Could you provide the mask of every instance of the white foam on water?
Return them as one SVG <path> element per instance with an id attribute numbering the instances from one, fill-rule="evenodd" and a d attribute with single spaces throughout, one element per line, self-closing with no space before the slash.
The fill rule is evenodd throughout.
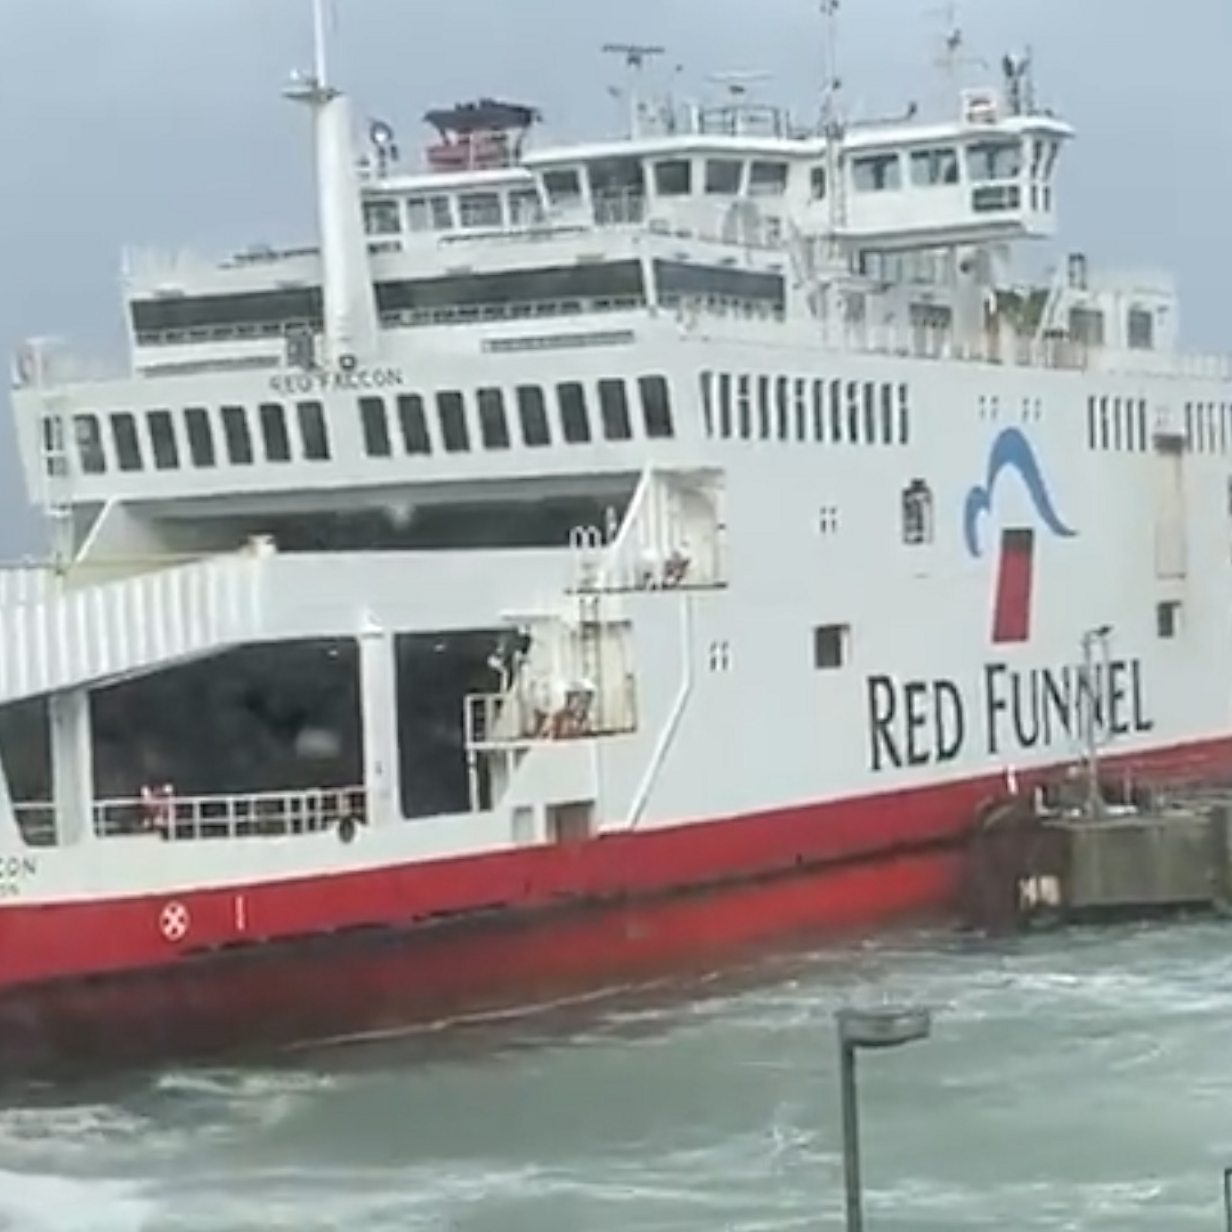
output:
<path id="1" fill-rule="evenodd" d="M 100 1179 L 76 1179 L 63 1176 L 0 1170 L 0 1228 L 21 1232 L 144 1232 L 157 1226 L 150 1222 L 157 1210 L 157 1203 L 148 1196 L 147 1186 L 141 1182 Z"/>

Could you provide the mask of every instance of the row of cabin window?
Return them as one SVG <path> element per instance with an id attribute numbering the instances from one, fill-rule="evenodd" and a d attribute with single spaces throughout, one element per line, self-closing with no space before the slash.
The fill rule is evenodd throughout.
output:
<path id="1" fill-rule="evenodd" d="M 705 435 L 709 437 L 747 439 L 811 440 L 824 443 L 905 444 L 909 442 L 909 392 L 906 384 L 830 380 L 703 372 L 700 377 Z"/>
<path id="2" fill-rule="evenodd" d="M 1150 446 L 1147 400 L 1104 396 L 1089 396 L 1087 409 L 1088 443 L 1091 449 L 1137 452 L 1147 452 Z"/>
<path id="3" fill-rule="evenodd" d="M 470 451 L 472 434 L 466 395 L 459 391 L 439 391 L 434 395 L 436 440 L 447 454 Z M 587 388 L 580 382 L 562 382 L 555 387 L 556 416 L 560 440 L 566 443 L 589 443 L 593 438 Z M 522 445 L 532 448 L 551 446 L 553 438 L 545 390 L 539 386 L 517 386 L 513 400 Z M 603 439 L 610 441 L 629 441 L 634 435 L 627 382 L 622 379 L 603 379 L 597 383 L 598 407 Z M 480 447 L 490 450 L 509 449 L 512 443 L 504 390 L 494 387 L 478 389 L 474 398 Z M 663 376 L 639 376 L 637 384 L 643 428 L 648 438 L 669 438 L 674 435 L 669 384 Z M 424 398 L 416 393 L 397 397 L 396 418 L 403 451 L 412 455 L 433 453 L 433 432 Z M 395 452 L 386 399 L 366 396 L 358 401 L 365 454 L 372 457 L 389 457 Z"/>
<path id="4" fill-rule="evenodd" d="M 206 468 L 217 466 L 219 455 L 218 427 L 228 463 L 247 466 L 256 460 L 252 427 L 247 407 L 228 405 L 219 410 L 220 421 L 207 408 L 193 407 L 183 410 L 182 433 L 177 432 L 175 417 L 169 409 L 150 410 L 141 415 L 130 412 L 111 412 L 107 417 L 111 443 L 110 458 L 101 418 L 91 412 L 74 415 L 74 431 L 80 467 L 84 474 L 103 474 L 112 466 L 123 473 L 145 470 L 148 461 L 155 470 L 173 470 L 182 467 L 184 454 L 193 467 Z M 265 462 L 290 463 L 295 453 L 306 461 L 328 461 L 331 455 L 328 429 L 322 404 L 318 401 L 302 401 L 295 405 L 295 421 L 298 426 L 298 451 L 293 445 L 285 408 L 281 403 L 263 403 L 257 408 L 259 436 Z"/>
<path id="5" fill-rule="evenodd" d="M 1187 447 L 1191 452 L 1226 453 L 1232 448 L 1232 403 L 1187 403 L 1185 407 L 1185 434 Z"/>

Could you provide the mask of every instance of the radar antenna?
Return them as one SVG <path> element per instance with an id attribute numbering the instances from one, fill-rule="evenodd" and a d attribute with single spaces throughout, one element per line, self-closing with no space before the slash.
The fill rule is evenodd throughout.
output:
<path id="1" fill-rule="evenodd" d="M 652 58 L 666 54 L 663 46 L 645 44 L 614 42 L 605 44 L 602 49 L 604 54 L 621 57 L 629 74 L 628 97 L 630 117 L 630 136 L 635 139 L 640 135 L 642 108 L 640 85 L 645 67 Z"/>
<path id="2" fill-rule="evenodd" d="M 837 128 L 841 123 L 839 98 L 842 82 L 839 71 L 838 32 L 840 0 L 821 0 L 820 11 L 825 22 L 823 49 L 824 78 L 822 85 L 822 100 L 821 117 L 823 130 L 828 132 Z"/>

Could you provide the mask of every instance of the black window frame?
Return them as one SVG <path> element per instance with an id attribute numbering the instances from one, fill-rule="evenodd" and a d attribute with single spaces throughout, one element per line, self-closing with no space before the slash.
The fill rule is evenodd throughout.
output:
<path id="1" fill-rule="evenodd" d="M 228 464 L 246 466 L 255 464 L 255 450 L 251 425 L 246 407 L 234 404 L 221 406 L 224 439 Z"/>
<path id="2" fill-rule="evenodd" d="M 550 447 L 552 443 L 550 423 L 548 416 L 546 395 L 544 389 L 537 385 L 518 385 L 515 390 L 520 435 L 523 445 L 529 448 L 539 448 Z"/>
<path id="3" fill-rule="evenodd" d="M 847 665 L 850 628 L 848 624 L 828 624 L 815 626 L 813 630 L 813 650 L 814 668 L 818 671 L 839 671 Z"/>
<path id="4" fill-rule="evenodd" d="M 372 458 L 392 458 L 393 451 L 386 399 L 379 396 L 365 396 L 358 399 L 357 405 L 360 415 L 361 433 L 365 455 Z"/>
<path id="5" fill-rule="evenodd" d="M 470 452 L 471 448 L 469 425 L 467 419 L 464 393 L 458 390 L 438 390 L 435 394 L 435 403 L 438 423 L 440 427 L 442 444 L 446 453 L 457 454 Z"/>
<path id="6" fill-rule="evenodd" d="M 670 439 L 675 437 L 670 382 L 663 374 L 646 374 L 638 377 L 638 392 L 646 438 L 654 439 Z"/>
<path id="7" fill-rule="evenodd" d="M 321 462 L 331 460 L 331 451 L 328 427 L 323 403 L 317 399 L 307 399 L 296 402 L 296 414 L 304 460 Z"/>
<path id="8" fill-rule="evenodd" d="M 290 463 L 292 459 L 291 441 L 285 406 L 282 402 L 260 402 L 258 409 L 260 432 L 264 460 L 268 463 L 279 465 Z"/>
<path id="9" fill-rule="evenodd" d="M 168 408 L 156 408 L 145 412 L 146 427 L 149 438 L 153 463 L 156 471 L 180 470 L 180 453 L 172 413 Z"/>
<path id="10" fill-rule="evenodd" d="M 504 391 L 501 387 L 490 386 L 477 389 L 476 401 L 482 447 L 486 450 L 508 450 L 512 445 L 505 405 Z"/>
<path id="11" fill-rule="evenodd" d="M 145 469 L 144 452 L 142 448 L 135 413 L 128 411 L 118 411 L 109 413 L 109 423 L 118 470 L 127 473 L 139 472 Z"/>
<path id="12" fill-rule="evenodd" d="M 419 393 L 399 395 L 397 399 L 397 412 L 404 453 L 409 456 L 431 456 L 433 448 L 425 400 Z"/>
<path id="13" fill-rule="evenodd" d="M 82 473 L 88 475 L 98 475 L 106 473 L 107 468 L 102 426 L 98 415 L 92 412 L 79 412 L 73 416 L 73 433 L 79 467 Z"/>
<path id="14" fill-rule="evenodd" d="M 610 442 L 624 442 L 633 439 L 628 386 L 624 378 L 601 378 L 597 384 L 601 421 L 604 439 Z"/>
<path id="15" fill-rule="evenodd" d="M 593 442 L 593 426 L 590 419 L 587 394 L 584 384 L 579 381 L 557 382 L 556 389 L 557 408 L 563 440 L 569 444 L 588 444 Z"/>
<path id="16" fill-rule="evenodd" d="M 192 466 L 197 469 L 208 469 L 217 467 L 217 451 L 212 422 L 208 409 L 204 407 L 187 407 L 184 412 L 185 434 L 187 440 L 189 457 Z"/>

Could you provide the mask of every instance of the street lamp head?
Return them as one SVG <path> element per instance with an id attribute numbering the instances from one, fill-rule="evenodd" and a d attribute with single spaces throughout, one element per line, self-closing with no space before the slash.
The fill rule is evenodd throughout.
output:
<path id="1" fill-rule="evenodd" d="M 841 1043 L 858 1048 L 882 1048 L 895 1047 L 920 1040 L 929 1036 L 931 1029 L 931 1012 L 926 1008 L 910 1006 L 886 1006 L 866 1009 L 847 1008 L 839 1011 L 836 1015 Z"/>

